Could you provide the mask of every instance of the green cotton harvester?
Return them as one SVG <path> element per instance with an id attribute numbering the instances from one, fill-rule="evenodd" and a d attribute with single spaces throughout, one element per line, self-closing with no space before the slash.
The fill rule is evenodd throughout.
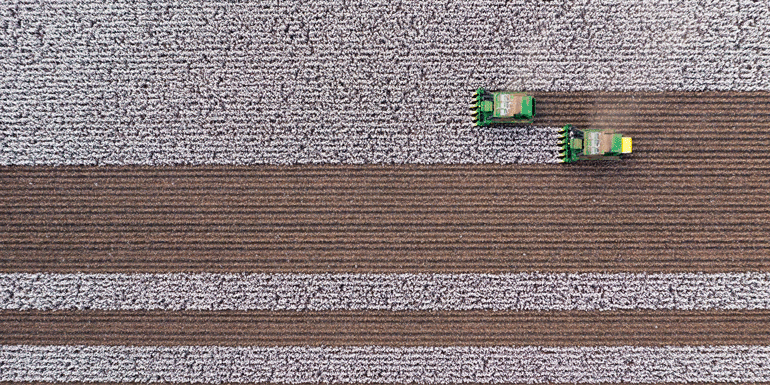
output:
<path id="1" fill-rule="evenodd" d="M 589 160 L 620 159 L 624 154 L 628 154 L 632 152 L 632 138 L 616 132 L 611 129 L 591 129 L 579 130 L 568 124 L 563 127 L 559 132 L 559 159 L 566 163 L 572 163 L 581 160 Z"/>
<path id="2" fill-rule="evenodd" d="M 488 126 L 499 123 L 508 124 L 524 124 L 533 123 L 536 109 L 534 98 L 522 92 L 501 91 L 495 92 L 490 92 L 480 87 L 474 94 L 471 106 L 473 120 L 476 125 L 482 127 Z"/>

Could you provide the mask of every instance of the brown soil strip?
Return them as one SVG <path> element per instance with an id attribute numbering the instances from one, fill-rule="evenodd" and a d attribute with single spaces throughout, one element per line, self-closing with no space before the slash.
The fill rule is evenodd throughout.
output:
<path id="1" fill-rule="evenodd" d="M 770 311 L 678 312 L 665 311 L 585 312 L 412 312 L 126 312 L 82 311 L 76 312 L 4 311 L 0 313 L 0 344 L 169 345 L 258 345 L 262 346 L 295 345 L 477 346 L 518 345 L 562 346 L 617 346 L 624 345 L 647 346 L 680 345 L 764 345 L 770 332 Z"/>

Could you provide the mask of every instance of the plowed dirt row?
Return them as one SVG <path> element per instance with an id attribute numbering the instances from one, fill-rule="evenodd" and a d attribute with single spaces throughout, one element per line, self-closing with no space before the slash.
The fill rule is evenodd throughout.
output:
<path id="1" fill-rule="evenodd" d="M 85 311 L 46 312 L 38 311 L 14 312 L 4 311 L 0 313 L 0 344 L 194 345 L 310 345 L 465 346 L 531 345 L 552 346 L 595 346 L 618 345 L 654 346 L 675 345 L 741 345 L 764 344 L 770 331 L 769 311 L 734 311 L 712 312 L 683 311 L 541 312 L 489 312 L 477 311 L 455 312 L 362 312 L 344 311 L 322 312 L 163 312 Z"/>
<path id="2" fill-rule="evenodd" d="M 2 199 L 44 198 L 57 199 L 75 199 L 84 194 L 81 200 L 115 196 L 141 198 L 140 194 L 150 192 L 179 199 L 197 196 L 208 193 L 231 199 L 248 199 L 252 194 L 256 198 L 281 196 L 285 198 L 290 197 L 336 196 L 340 194 L 355 194 L 360 199 L 379 196 L 409 196 L 430 195 L 439 192 L 444 195 L 478 194 L 482 189 L 491 193 L 504 191 L 511 193 L 536 193 L 539 188 L 550 187 L 559 191 L 576 193 L 588 189 L 598 190 L 596 178 L 629 177 L 644 175 L 646 184 L 635 189 L 627 185 L 620 185 L 607 193 L 631 193 L 642 194 L 660 191 L 654 183 L 668 183 L 676 188 L 666 195 L 653 197 L 662 198 L 684 194 L 687 190 L 696 188 L 719 191 L 732 188 L 736 193 L 743 194 L 767 187 L 770 183 L 764 176 L 764 168 L 759 170 L 742 168 L 737 173 L 731 168 L 720 168 L 710 175 L 689 175 L 666 168 L 656 168 L 655 172 L 664 175 L 646 175 L 608 168 L 601 170 L 605 175 L 587 175 L 578 173 L 563 174 L 558 170 L 543 176 L 534 175 L 488 174 L 482 176 L 464 173 L 453 178 L 429 177 L 396 176 L 391 170 L 382 175 L 334 176 L 302 175 L 296 171 L 285 169 L 272 170 L 278 174 L 297 173 L 293 178 L 272 179 L 261 175 L 244 175 L 237 179 L 225 179 L 212 175 L 205 185 L 199 177 L 208 173 L 205 169 L 199 171 L 194 179 L 184 175 L 169 177 L 163 175 L 138 177 L 123 176 L 118 172 L 108 180 L 97 175 L 90 177 L 90 186 L 84 182 L 88 177 L 62 181 L 47 176 L 7 178 Z M 154 182 L 148 186 L 148 180 Z"/>
<path id="3" fill-rule="evenodd" d="M 179 244 L 135 244 L 131 241 L 117 240 L 111 244 L 80 245 L 68 248 L 42 247 L 31 248 L 9 247 L 7 252 L 14 256 L 0 258 L 3 272 L 34 272 L 45 271 L 68 272 L 139 272 L 146 273 L 172 271 L 205 272 L 301 272 L 305 273 L 326 272 L 341 273 L 352 272 L 435 272 L 460 273 L 466 272 L 490 273 L 541 271 L 562 272 L 692 272 L 770 271 L 766 244 L 746 244 L 739 248 L 734 247 L 735 242 L 685 243 L 681 242 L 629 247 L 625 244 L 604 242 L 589 248 L 576 247 L 569 249 L 554 244 L 536 243 L 487 247 L 464 247 L 460 245 L 378 245 L 356 248 L 342 248 L 334 245 L 262 248 L 254 253 L 255 245 L 239 245 L 237 240 L 203 246 Z"/>
<path id="4" fill-rule="evenodd" d="M 651 170 L 623 166 L 630 164 L 636 166 L 641 160 L 638 153 L 631 155 L 622 162 L 606 162 L 590 161 L 569 165 L 531 165 L 466 165 L 462 167 L 455 165 L 380 165 L 358 166 L 353 165 L 291 166 L 253 166 L 254 168 L 235 167 L 231 170 L 223 170 L 219 167 L 165 167 L 152 170 L 127 166 L 117 167 L 63 167 L 57 168 L 20 166 L 3 168 L 4 183 L 26 184 L 33 190 L 50 185 L 70 188 L 93 189 L 102 184 L 83 185 L 83 179 L 88 178 L 96 183 L 103 182 L 108 184 L 125 183 L 127 188 L 137 187 L 144 178 L 157 178 L 170 187 L 175 186 L 178 181 L 183 186 L 188 183 L 198 183 L 198 188 L 211 188 L 200 184 L 205 181 L 246 186 L 258 181 L 266 187 L 282 187 L 281 183 L 305 183 L 314 182 L 322 184 L 345 181 L 344 187 L 351 186 L 350 182 L 367 182 L 374 185 L 391 181 L 395 182 L 414 181 L 426 183 L 428 187 L 440 183 L 453 182 L 458 179 L 468 179 L 471 183 L 495 178 L 498 182 L 493 186 L 504 186 L 514 181 L 530 180 L 534 183 L 559 185 L 552 180 L 563 181 L 564 176 L 580 174 L 585 181 L 594 178 L 594 174 L 612 172 L 624 176 L 643 176 L 693 182 L 700 178 L 720 178 L 727 172 L 743 171 L 737 175 L 746 175 L 770 169 L 770 165 L 765 164 L 757 170 L 744 168 L 740 164 L 745 153 L 739 149 L 729 152 L 730 157 L 713 163 L 702 161 L 696 170 L 683 167 L 662 167 Z M 763 154 L 751 153 L 754 158 L 762 159 Z M 674 162 L 679 159 L 672 157 L 661 161 Z M 738 162 L 739 166 L 728 164 L 733 161 Z M 3 184 L 6 189 L 14 185 Z"/>

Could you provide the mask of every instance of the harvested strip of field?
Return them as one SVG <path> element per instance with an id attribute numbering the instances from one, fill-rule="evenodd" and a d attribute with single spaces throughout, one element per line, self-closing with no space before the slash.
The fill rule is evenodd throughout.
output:
<path id="1" fill-rule="evenodd" d="M 91 345 L 166 346 L 193 345 L 240 346 L 362 346 L 375 345 L 399 347 L 413 346 L 544 346 L 559 347 L 582 346 L 669 346 L 758 345 L 766 344 L 770 329 L 770 311 L 616 311 L 594 312 L 572 311 L 553 312 L 533 311 L 501 312 L 477 311 L 425 311 L 413 312 L 367 311 L 324 311 L 320 312 L 272 311 L 61 311 L 0 311 L 0 345 Z"/>
<path id="2" fill-rule="evenodd" d="M 344 4 L 332 1 L 256 3 L 184 2 L 141 3 L 70 0 L 33 3 L 15 0 L 4 2 L 0 18 L 0 69 L 0 165 L 105 165 L 371 163 L 536 163 L 555 161 L 555 142 L 548 129 L 526 128 L 510 129 L 474 128 L 466 111 L 470 94 L 478 87 L 547 91 L 609 90 L 616 91 L 768 91 L 770 74 L 770 9 L 766 2 L 726 1 L 690 2 L 530 2 L 466 1 L 400 3 L 387 1 Z M 720 119 L 733 118 L 720 112 Z"/>
<path id="3" fill-rule="evenodd" d="M 522 273 L 501 275 L 473 274 L 239 274 L 0 274 L 0 310 L 213 310 L 324 311 L 330 310 L 445 311 L 483 310 L 502 311 L 578 311 L 637 310 L 741 310 L 770 309 L 770 273 L 698 274 L 556 274 Z"/>
<path id="4" fill-rule="evenodd" d="M 159 347 L 95 346 L 58 346 L 2 345 L 0 349 L 0 361 L 4 362 L 4 369 L 0 374 L 0 381 L 91 382 L 161 382 L 218 384 L 223 383 L 417 383 L 422 384 L 445 383 L 604 383 L 747 382 L 770 381 L 770 348 L 761 346 L 633 347 L 577 347 L 555 348 L 527 347 L 426 347 L 400 348 L 376 346 L 356 347 L 220 347 L 198 346 Z"/>
<path id="5" fill-rule="evenodd" d="M 452 165 L 220 166 L 157 168 L 143 167 L 12 167 L 0 169 L 0 272 L 135 272 L 380 273 L 498 273 L 542 271 L 555 272 L 745 272 L 770 270 L 770 163 L 770 93 L 680 93 L 651 94 L 599 93 L 543 93 L 538 98 L 544 124 L 571 121 L 584 127 L 615 127 L 634 137 L 635 153 L 621 162 L 562 165 Z"/>

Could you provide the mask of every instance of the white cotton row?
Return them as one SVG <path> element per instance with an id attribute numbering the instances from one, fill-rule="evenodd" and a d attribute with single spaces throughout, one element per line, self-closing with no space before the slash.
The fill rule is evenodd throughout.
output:
<path id="1" fill-rule="evenodd" d="M 397 347 L 374 346 L 352 347 L 218 347 L 210 346 L 138 347 L 116 346 L 57 346 L 1 345 L 0 350 L 0 381 L 23 382 L 108 382 L 112 383 L 157 382 L 219 384 L 226 383 L 413 383 L 421 384 L 482 383 L 648 383 L 770 382 L 770 346 L 604 347 Z"/>
<path id="2" fill-rule="evenodd" d="M 770 7 L 765 1 L 555 1 L 542 3 L 529 1 L 365 2 L 314 1 L 238 2 L 155 2 L 68 0 L 18 5 L 14 0 L 0 16 L 0 69 L 0 165 L 110 165 L 366 163 L 528 163 L 557 162 L 555 142 L 546 131 L 534 129 L 495 130 L 474 128 L 467 111 L 468 96 L 478 87 L 544 91 L 633 91 L 770 90 Z"/>
<path id="3" fill-rule="evenodd" d="M 770 310 L 770 273 L 741 273 L 599 274 L 595 273 L 555 274 L 542 273 L 490 274 L 195 274 L 176 273 L 156 274 L 42 274 L 11 273 L 0 275 L 0 310 L 204 310 L 325 311 L 335 310 L 444 311 L 490 310 L 495 311 L 555 311 L 666 310 Z"/>

